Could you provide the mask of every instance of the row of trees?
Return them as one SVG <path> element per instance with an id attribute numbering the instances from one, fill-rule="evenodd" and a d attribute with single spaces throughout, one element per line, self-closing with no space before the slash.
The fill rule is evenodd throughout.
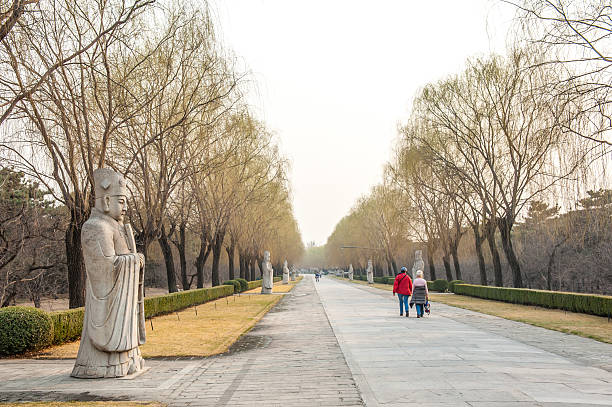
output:
<path id="1" fill-rule="evenodd" d="M 169 292 L 181 289 L 206 285 L 204 267 L 211 256 L 211 284 L 220 285 L 220 259 L 227 252 L 229 277 L 255 278 L 255 265 L 262 260 L 264 250 L 271 250 L 278 264 L 283 260 L 296 261 L 304 249 L 292 211 L 286 161 L 277 149 L 271 132 L 253 116 L 243 97 L 248 91 L 248 75 L 235 69 L 233 56 L 220 42 L 206 3 L 185 1 L 121 0 L 56 0 L 29 2 L 15 0 L 8 10 L 2 10 L 2 28 L 6 33 L 0 40 L 1 163 L 7 174 L 37 181 L 37 187 L 45 191 L 52 207 L 61 207 L 65 215 L 65 263 L 71 308 L 84 305 L 85 278 L 80 233 L 93 205 L 93 170 L 105 165 L 126 175 L 131 193 L 129 217 L 136 233 L 138 250 L 147 256 L 152 243 L 158 242 L 164 257 Z M 186 248 L 197 240 L 198 253 L 194 266 L 187 263 Z M 18 263 L 10 262 L 2 268 L 3 274 L 12 273 L 19 282 Z M 174 257 L 178 255 L 177 270 Z"/>
<path id="2" fill-rule="evenodd" d="M 469 60 L 463 72 L 423 87 L 414 99 L 412 114 L 400 130 L 400 138 L 393 158 L 387 166 L 383 183 L 373 188 L 338 225 L 327 243 L 328 260 L 333 264 L 361 263 L 366 256 L 387 264 L 389 271 L 397 272 L 395 258 L 415 241 L 425 251 L 430 279 L 437 278 L 435 257 L 440 256 L 446 279 L 466 279 L 461 266 L 470 265 L 469 281 L 487 284 L 603 291 L 611 289 L 602 267 L 585 271 L 590 282 L 579 287 L 553 283 L 552 269 L 560 251 L 572 252 L 586 258 L 597 253 L 588 249 L 584 233 L 594 238 L 601 229 L 585 227 L 584 219 L 604 219 L 608 203 L 593 207 L 573 210 L 589 184 L 599 179 L 598 169 L 605 168 L 609 127 L 608 107 L 610 98 L 607 71 L 611 61 L 606 52 L 610 33 L 609 7 L 597 2 L 577 5 L 559 1 L 526 1 L 518 5 L 520 26 L 528 36 L 504 57 L 496 55 Z M 561 229 L 552 246 L 535 244 L 537 239 Z M 539 247 L 546 262 L 534 261 L 533 247 Z M 371 247 L 354 251 L 340 250 L 342 244 Z M 561 249 L 571 241 L 574 250 Z"/>

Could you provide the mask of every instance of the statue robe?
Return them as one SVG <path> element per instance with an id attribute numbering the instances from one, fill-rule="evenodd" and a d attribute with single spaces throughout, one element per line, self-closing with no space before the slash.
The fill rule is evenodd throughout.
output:
<path id="1" fill-rule="evenodd" d="M 269 261 L 263 261 L 262 280 L 262 287 L 261 294 L 268 294 L 272 293 L 273 285 L 273 269 Z"/>
<path id="2" fill-rule="evenodd" d="M 145 343 L 144 311 L 141 284 L 142 277 L 140 255 L 132 252 L 128 246 L 128 238 L 124 226 L 95 208 L 91 216 L 83 226 L 82 235 L 82 244 L 87 276 L 86 289 L 86 301 L 82 335 L 78 354 L 71 376 L 83 378 L 119 377 L 136 372 L 145 366 L 138 345 Z"/>

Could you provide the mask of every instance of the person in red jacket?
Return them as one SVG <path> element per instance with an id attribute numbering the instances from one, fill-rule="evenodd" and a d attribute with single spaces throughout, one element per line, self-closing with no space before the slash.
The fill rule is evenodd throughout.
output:
<path id="1" fill-rule="evenodd" d="M 400 273 L 396 276 L 393 287 L 393 295 L 398 294 L 400 311 L 400 316 L 403 316 L 403 309 L 405 308 L 406 317 L 410 316 L 409 315 L 409 309 L 408 302 L 409 298 L 412 293 L 413 287 L 411 278 L 408 276 L 406 267 L 402 267 Z"/>

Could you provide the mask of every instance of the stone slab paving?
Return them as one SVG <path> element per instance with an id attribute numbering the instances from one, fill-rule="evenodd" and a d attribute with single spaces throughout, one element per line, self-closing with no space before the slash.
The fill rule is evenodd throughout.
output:
<path id="1" fill-rule="evenodd" d="M 517 406 L 577 406 L 612 405 L 612 374 L 608 363 L 612 354 L 612 346 L 587 339 L 543 329 L 519 323 L 438 304 L 432 305 L 432 316 L 421 319 L 400 317 L 396 298 L 389 292 L 324 277 L 316 286 L 332 326 L 367 406 Z"/>
<path id="2" fill-rule="evenodd" d="M 75 360 L 0 360 L 0 401 L 37 400 L 158 400 L 173 406 L 362 406 L 363 402 L 322 306 L 311 278 L 305 278 L 247 334 L 226 354 L 209 358 L 170 360 L 147 360 L 150 369 L 139 376 L 128 380 L 116 379 L 83 380 L 68 377 Z"/>

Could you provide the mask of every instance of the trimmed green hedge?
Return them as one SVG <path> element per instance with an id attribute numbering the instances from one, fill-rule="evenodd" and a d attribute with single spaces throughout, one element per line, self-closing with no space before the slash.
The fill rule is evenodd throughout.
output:
<path id="1" fill-rule="evenodd" d="M 248 284 L 248 289 L 250 290 L 255 288 L 263 286 L 262 285 L 262 280 L 256 280 L 254 281 L 249 281 Z"/>
<path id="2" fill-rule="evenodd" d="M 234 286 L 230 285 L 222 285 L 216 287 L 197 289 L 173 293 L 167 295 L 154 297 L 145 297 L 144 303 L 145 313 L 145 317 L 149 318 L 181 310 L 190 306 L 197 305 L 220 298 L 233 295 Z M 77 308 L 68 310 L 49 313 L 54 327 L 53 332 L 54 334 L 52 342 L 55 345 L 77 340 L 81 334 L 84 316 L 84 308 Z"/>
<path id="3" fill-rule="evenodd" d="M 233 295 L 235 287 L 226 285 L 221 285 L 215 287 L 190 290 L 168 294 L 163 296 L 145 298 L 144 304 L 145 312 L 145 317 L 148 318 L 181 310 L 190 306 L 197 305 L 219 298 Z"/>
<path id="4" fill-rule="evenodd" d="M 54 336 L 52 342 L 55 346 L 61 344 L 79 339 L 81 335 L 84 316 L 84 308 L 79 308 L 62 311 L 57 311 L 49 313 L 49 315 L 52 319 L 54 328 L 53 332 Z"/>
<path id="5" fill-rule="evenodd" d="M 519 304 L 526 305 L 532 305 L 550 308 L 562 309 L 568 311 L 588 314 L 606 317 L 612 315 L 612 296 L 608 296 L 539 290 L 499 287 L 494 287 L 466 284 L 455 284 L 454 289 L 456 294 Z"/>
<path id="6" fill-rule="evenodd" d="M 241 287 L 240 292 L 242 292 L 248 290 L 248 282 L 246 279 L 240 278 L 239 278 L 234 279 L 239 282 Z"/>
<path id="7" fill-rule="evenodd" d="M 51 345 L 53 338 L 53 321 L 47 313 L 39 309 L 31 307 L 13 306 L 0 309 L 0 355 L 8 355 L 19 354 L 24 352 L 37 350 Z"/>
<path id="8" fill-rule="evenodd" d="M 222 285 L 230 285 L 234 287 L 234 293 L 239 293 L 241 290 L 241 285 L 239 281 L 235 280 L 228 280 L 224 282 L 223 281 Z"/>
<path id="9" fill-rule="evenodd" d="M 465 281 L 461 280 L 453 280 L 448 283 L 448 291 L 454 293 L 454 286 L 457 284 L 465 284 Z"/>
<path id="10" fill-rule="evenodd" d="M 446 292 L 448 289 L 449 284 L 447 280 L 441 279 L 437 279 L 432 282 L 428 282 L 428 289 L 433 291 L 440 292 Z"/>

